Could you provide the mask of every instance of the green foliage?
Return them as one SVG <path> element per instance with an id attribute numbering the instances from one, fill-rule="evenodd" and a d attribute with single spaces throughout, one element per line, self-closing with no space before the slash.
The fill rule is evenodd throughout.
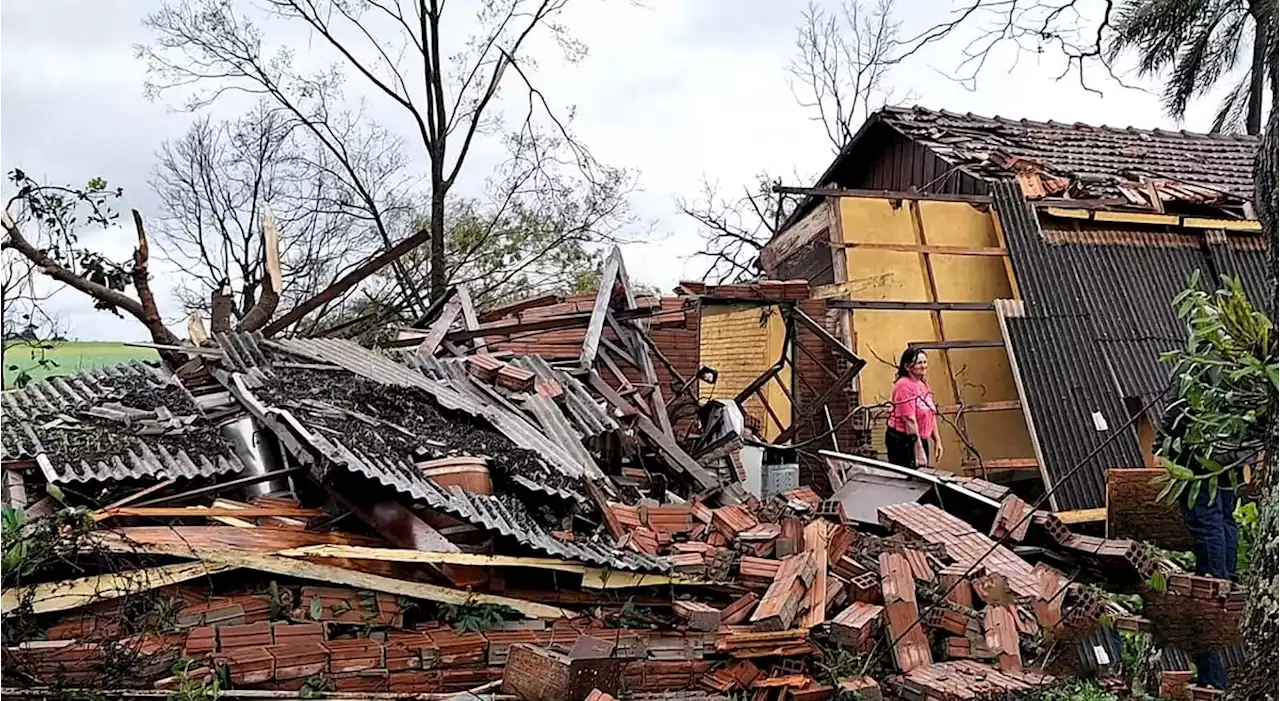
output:
<path id="1" fill-rule="evenodd" d="M 1242 0 L 1131 0 L 1120 4 L 1112 18 L 1108 53 L 1110 60 L 1131 49 L 1137 52 L 1139 75 L 1160 77 L 1165 83 L 1163 102 L 1169 114 L 1182 119 L 1191 100 L 1221 87 L 1224 80 L 1231 79 L 1236 83 L 1223 100 L 1213 126 L 1214 131 L 1241 124 L 1249 97 L 1249 76 L 1253 70 L 1266 70 L 1263 65 L 1242 64 L 1254 36 L 1254 18 L 1249 9 L 1256 3 Z M 1270 8 L 1260 10 L 1258 16 L 1275 18 L 1273 3 Z"/>
<path id="2" fill-rule="evenodd" d="M 498 627 L 506 620 L 521 618 L 519 612 L 501 604 L 481 603 L 469 601 L 462 604 L 444 604 L 441 611 L 442 619 L 454 627 L 458 633 L 476 632 L 483 632 Z"/>
<path id="3" fill-rule="evenodd" d="M 1248 572 L 1253 563 L 1254 554 L 1259 543 L 1260 523 L 1258 509 L 1255 503 L 1241 503 L 1237 504 L 1234 516 L 1240 535 L 1237 553 L 1237 572 L 1241 573 Z"/>
<path id="4" fill-rule="evenodd" d="M 42 575 L 57 567 L 73 562 L 82 549 L 86 537 L 93 529 L 93 518 L 83 509 L 65 508 L 43 518 L 28 522 L 23 513 L 6 505 L 3 509 L 2 523 L 4 528 L 0 534 L 0 547 L 3 551 L 3 585 L 7 587 L 22 585 L 36 580 Z"/>
<path id="5" fill-rule="evenodd" d="M 323 613 L 323 604 L 321 599 L 317 596 L 313 596 L 310 600 L 308 606 L 308 615 L 312 620 L 317 621 L 321 620 Z"/>
<path id="6" fill-rule="evenodd" d="M 1272 321 L 1251 305 L 1238 278 L 1223 277 L 1223 287 L 1211 293 L 1201 288 L 1198 270 L 1191 278 L 1187 288 L 1173 299 L 1174 308 L 1189 330 L 1186 348 L 1167 354 L 1161 359 L 1172 364 L 1177 396 L 1169 414 L 1185 427 L 1185 431 L 1171 431 L 1163 425 L 1158 451 L 1165 473 L 1156 479 L 1164 485 L 1157 500 L 1170 504 L 1183 497 L 1191 505 L 1205 492 L 1212 503 L 1221 489 L 1238 489 L 1241 468 L 1257 458 L 1268 442 L 1277 420 L 1277 400 L 1280 389 L 1280 361 L 1277 356 L 1277 340 Z M 1174 461 L 1195 459 L 1199 471 Z"/>
<path id="7" fill-rule="evenodd" d="M 167 697 L 167 701 L 214 701 L 219 697 L 222 687 L 221 680 L 215 675 L 206 673 L 201 664 L 190 660 L 180 660 L 173 668 L 174 675 L 177 681 L 177 686 Z"/>

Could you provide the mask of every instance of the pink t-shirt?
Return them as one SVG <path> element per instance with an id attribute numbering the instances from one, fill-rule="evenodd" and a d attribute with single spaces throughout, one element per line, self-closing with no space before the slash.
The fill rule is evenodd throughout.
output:
<path id="1" fill-rule="evenodd" d="M 914 414 L 920 436 L 926 439 L 933 435 L 936 425 L 936 406 L 933 393 L 926 382 L 910 377 L 896 379 L 893 387 L 892 398 L 893 409 L 889 419 L 889 426 L 899 431 L 907 432 L 906 419 Z"/>

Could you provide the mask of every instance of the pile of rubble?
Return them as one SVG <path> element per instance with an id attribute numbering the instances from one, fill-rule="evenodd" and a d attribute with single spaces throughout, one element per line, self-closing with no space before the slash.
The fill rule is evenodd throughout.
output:
<path id="1" fill-rule="evenodd" d="M 48 696 L 78 688 L 176 691 L 196 686 L 271 691 L 271 698 L 472 692 L 544 701 L 627 698 L 678 701 L 746 694 L 754 700 L 819 701 L 852 692 L 863 698 L 960 699 L 1032 688 L 1082 670 L 1074 651 L 1105 620 L 1124 630 L 1148 630 L 1189 651 L 1232 644 L 1242 594 L 1229 583 L 1191 576 L 1134 542 L 1080 534 L 997 484 L 824 450 L 835 492 L 761 487 L 761 451 L 785 462 L 795 447 L 764 444 L 729 403 L 699 403 L 697 385 L 715 374 L 665 354 L 656 334 L 684 326 L 687 299 L 634 296 L 616 253 L 595 296 L 541 297 L 480 314 L 464 292 L 450 295 L 422 325 L 400 331 L 388 355 L 335 338 L 285 339 L 230 333 L 207 345 L 180 348 L 191 360 L 172 374 L 138 364 L 39 382 L 2 395 L 5 516 L 4 688 Z M 1109 600 L 1096 584 L 1145 593 L 1146 619 Z M 783 302 L 803 297 L 795 282 L 758 286 Z"/>

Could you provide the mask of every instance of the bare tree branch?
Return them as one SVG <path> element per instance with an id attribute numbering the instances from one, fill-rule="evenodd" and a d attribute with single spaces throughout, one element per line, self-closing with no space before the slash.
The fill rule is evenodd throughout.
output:
<path id="1" fill-rule="evenodd" d="M 334 123 L 334 105 L 339 102 L 342 70 L 350 70 L 374 95 L 398 107 L 414 123 L 428 166 L 429 279 L 432 295 L 443 294 L 448 278 L 446 215 L 452 190 L 477 139 L 502 125 L 501 113 L 494 109 L 507 70 L 534 35 L 552 38 L 571 62 L 581 58 L 585 50 L 558 21 L 569 0 L 501 0 L 483 5 L 476 14 L 474 33 L 461 42 L 461 51 L 446 51 L 444 44 L 459 41 L 454 20 L 445 21 L 445 3 L 435 0 L 371 0 L 362 4 L 336 0 L 264 0 L 271 18 L 306 26 L 337 59 L 335 67 L 309 75 L 298 71 L 287 49 L 269 57 L 263 46 L 263 30 L 220 0 L 173 0 L 146 20 L 156 34 L 155 44 L 138 48 L 149 65 L 152 95 L 177 90 L 190 94 L 192 108 L 205 105 L 232 91 L 265 96 L 293 115 L 328 153 L 347 186 L 357 195 L 387 248 L 406 228 L 393 232 L 376 190 L 350 162 L 359 151 Z M 406 299 L 419 309 L 416 286 L 406 266 L 397 261 L 393 271 Z M 538 116 L 563 123 L 544 99 L 538 99 Z M 571 151 L 578 145 L 566 138 L 558 147 Z M 529 73 L 520 71 L 522 81 L 533 92 Z"/>

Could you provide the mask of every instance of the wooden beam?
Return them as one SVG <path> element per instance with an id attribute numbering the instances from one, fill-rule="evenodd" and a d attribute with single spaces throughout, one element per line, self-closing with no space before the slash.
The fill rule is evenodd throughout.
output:
<path id="1" fill-rule="evenodd" d="M 201 562 L 189 562 L 179 564 L 107 574 L 6 589 L 0 595 L 0 608 L 5 615 L 27 603 L 31 604 L 31 612 L 36 614 L 74 609 L 90 604 L 183 582 L 233 569 L 232 565 Z"/>
<path id="2" fill-rule="evenodd" d="M 476 593 L 435 585 L 398 579 L 282 556 L 275 554 L 259 554 L 223 548 L 194 547 L 188 544 L 173 546 L 158 544 L 134 547 L 122 537 L 107 533 L 101 533 L 98 540 L 110 548 L 136 552 L 140 551 L 199 559 L 201 565 L 219 565 L 228 568 L 243 568 L 278 575 L 331 583 L 450 604 L 485 603 L 508 606 L 531 618 L 555 618 L 572 617 L 573 613 L 562 609 L 504 596 Z"/>
<path id="3" fill-rule="evenodd" d="M 1095 522 L 1103 522 L 1107 520 L 1107 507 L 1095 508 L 1055 512 L 1055 515 L 1064 523 L 1069 524 L 1073 524 Z"/>
<path id="4" fill-rule="evenodd" d="M 1163 225 L 1176 226 L 1180 224 L 1180 220 L 1177 215 L 1109 210 L 1098 210 L 1093 213 L 1093 220 L 1102 222 L 1132 223 L 1150 225 Z"/>
<path id="5" fill-rule="evenodd" d="M 423 360 L 433 357 L 454 323 L 462 311 L 462 303 L 455 295 L 447 301 L 439 316 L 431 323 L 414 353 Z"/>
<path id="6" fill-rule="evenodd" d="M 851 350 L 842 342 L 830 334 L 826 329 L 811 318 L 796 306 L 791 312 L 793 318 L 821 340 L 844 359 L 859 370 L 866 365 L 866 361 Z"/>
<path id="7" fill-rule="evenodd" d="M 95 517 L 100 513 L 122 507 L 144 498 L 175 484 L 177 479 L 171 478 L 154 484 L 139 491 L 124 497 L 93 513 Z"/>
<path id="8" fill-rule="evenodd" d="M 1039 460 L 1035 458 L 1000 458 L 996 459 L 985 459 L 978 462 L 967 462 L 962 467 L 978 469 L 977 468 L 996 471 L 1015 470 L 1038 470 L 1040 465 Z"/>
<path id="9" fill-rule="evenodd" d="M 425 228 L 369 260 L 308 300 L 298 305 L 262 329 L 263 336 L 269 337 L 289 327 L 322 305 L 337 298 L 360 282 L 424 243 L 430 239 L 430 230 Z M 413 295 L 413 291 L 405 290 L 406 294 Z"/>
<path id="10" fill-rule="evenodd" d="M 988 204 L 992 201 L 990 196 L 940 193 L 927 193 L 903 191 L 814 187 L 799 187 L 776 185 L 772 188 L 774 193 L 820 197 L 841 197 L 898 200 L 915 200 L 957 202 L 965 202 L 973 204 Z"/>
<path id="11" fill-rule="evenodd" d="M 456 288 L 456 297 L 461 305 L 461 312 L 465 329 L 473 331 L 478 329 L 480 325 L 475 307 L 468 289 L 466 285 L 460 285 Z M 488 349 L 482 334 L 471 339 L 471 345 L 476 352 L 483 352 Z"/>
<path id="12" fill-rule="evenodd" d="M 606 320 L 606 314 L 609 309 L 622 261 L 619 249 L 615 247 L 608 257 L 599 285 L 584 337 L 579 358 L 579 370 L 588 371 L 594 366 L 599 344 Z"/>
<path id="13" fill-rule="evenodd" d="M 1091 216 L 1090 210 L 1084 209 L 1047 206 L 1043 210 L 1051 216 L 1060 218 L 1081 219 L 1088 220 Z"/>
<path id="14" fill-rule="evenodd" d="M 840 309 L 872 310 L 915 311 L 994 311 L 994 304 L 990 302 L 911 302 L 876 300 L 851 300 L 826 298 L 828 307 Z"/>
<path id="15" fill-rule="evenodd" d="M 868 242 L 843 242 L 836 244 L 844 248 L 907 252 L 935 255 L 976 256 L 1007 257 L 1010 253 L 1003 247 L 976 247 L 941 245 Z"/>
<path id="16" fill-rule="evenodd" d="M 671 464 L 687 473 L 703 490 L 710 490 L 719 487 L 719 480 L 699 464 L 645 415 L 641 414 L 636 417 L 636 426 L 644 436 L 666 455 Z M 597 372 L 591 371 L 587 376 L 587 384 L 610 404 L 616 408 L 624 410 L 631 406 L 628 402 L 603 380 Z"/>
<path id="17" fill-rule="evenodd" d="M 1005 348 L 1005 341 L 997 339 L 988 340 L 977 339 L 972 340 L 930 341 L 915 341 L 908 343 L 910 347 L 926 350 L 941 350 L 983 348 Z"/>
<path id="18" fill-rule="evenodd" d="M 1016 400 L 1008 400 L 985 402 L 969 404 L 960 404 L 942 405 L 937 408 L 939 412 L 945 414 L 953 414 L 958 413 L 962 410 L 966 413 L 974 412 L 975 413 L 999 411 L 1021 410 L 1021 401 Z"/>
<path id="19" fill-rule="evenodd" d="M 1262 230 L 1260 221 L 1254 220 L 1236 220 L 1183 217 L 1182 225 L 1189 228 L 1195 228 L 1218 229 L 1234 231 L 1260 232 Z"/>
<path id="20" fill-rule="evenodd" d="M 177 518 L 185 517 L 198 518 L 228 517 L 243 518 L 279 517 L 311 518 L 331 515 L 327 511 L 320 509 L 285 507 L 259 507 L 253 506 L 241 508 L 213 508 L 201 506 L 191 507 L 120 507 L 101 510 L 93 514 L 93 520 L 98 521 L 121 517 Z"/>
<path id="21" fill-rule="evenodd" d="M 455 552 L 431 552 L 400 549 L 326 544 L 296 548 L 275 553 L 279 557 L 300 558 L 331 558 L 424 564 L 488 567 L 508 567 L 555 570 L 584 576 L 584 586 L 591 588 L 627 588 L 676 584 L 685 585 L 713 584 L 708 581 L 669 575 L 618 572 L 557 558 L 505 556 Z M 587 585 L 588 580 L 595 586 Z"/>

